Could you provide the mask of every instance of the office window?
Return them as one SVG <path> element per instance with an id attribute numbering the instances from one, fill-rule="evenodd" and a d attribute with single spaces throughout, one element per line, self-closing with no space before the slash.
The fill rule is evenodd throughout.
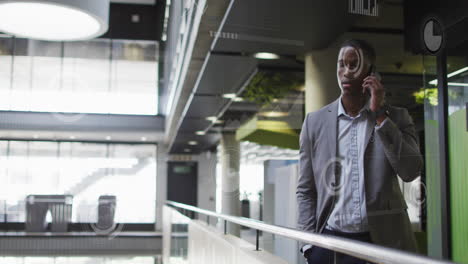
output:
<path id="1" fill-rule="evenodd" d="M 158 43 L 154 41 L 118 40 L 114 39 L 97 39 L 86 41 L 62 43 L 13 38 L 3 35 L 0 39 L 0 110 L 51 112 L 114 114 L 147 115 L 156 115 L 158 107 L 158 64 L 157 59 Z"/>
<path id="2" fill-rule="evenodd" d="M 72 215 L 72 222 L 79 223 L 95 223 L 97 219 L 98 198 L 103 195 L 112 195 L 116 197 L 115 221 L 121 223 L 154 223 L 155 219 L 156 177 L 156 146 L 151 144 L 132 145 L 65 142 L 13 141 L 0 141 L 0 159 L 1 169 L 0 179 L 2 183 L 0 190 L 0 222 L 24 222 L 26 218 L 25 213 L 25 200 L 28 195 L 61 195 L 68 194 L 73 196 Z"/>

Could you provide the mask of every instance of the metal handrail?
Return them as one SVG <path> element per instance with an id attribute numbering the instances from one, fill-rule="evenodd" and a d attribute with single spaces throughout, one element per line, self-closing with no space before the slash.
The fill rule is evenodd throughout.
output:
<path id="1" fill-rule="evenodd" d="M 174 207 L 183 209 L 224 220 L 226 228 L 226 222 L 230 222 L 254 229 L 258 231 L 262 231 L 300 241 L 331 250 L 352 256 L 375 263 L 383 263 L 388 264 L 392 263 L 419 264 L 433 264 L 454 263 L 447 261 L 432 259 L 422 255 L 385 247 L 377 245 L 334 236 L 301 231 L 290 228 L 283 227 L 267 224 L 261 221 L 248 218 L 227 215 L 176 202 L 168 201 L 166 204 Z"/>

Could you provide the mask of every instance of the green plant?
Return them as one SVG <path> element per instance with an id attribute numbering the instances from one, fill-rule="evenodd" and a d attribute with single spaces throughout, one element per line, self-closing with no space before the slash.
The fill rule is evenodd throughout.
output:
<path id="1" fill-rule="evenodd" d="M 431 104 L 433 106 L 437 106 L 438 102 L 438 93 L 437 88 L 420 88 L 420 90 L 418 91 L 413 93 L 413 95 L 417 104 L 424 104 L 425 99 L 427 99 L 430 105 Z"/>
<path id="2" fill-rule="evenodd" d="M 259 71 L 252 79 L 243 92 L 242 97 L 247 100 L 258 104 L 264 106 L 270 104 L 275 99 L 279 99 L 284 97 L 289 92 L 297 89 L 300 85 L 304 83 L 302 75 L 298 75 L 297 73 L 284 72 L 264 71 Z"/>
<path id="3" fill-rule="evenodd" d="M 413 93 L 413 95 L 417 104 L 424 104 L 425 99 L 427 99 L 429 103 L 433 106 L 437 106 L 438 104 L 438 88 L 420 88 L 419 91 Z M 448 86 L 453 88 L 448 88 L 448 95 L 450 99 L 455 100 L 461 97 L 462 95 L 462 91 L 453 87 L 454 86 Z"/>

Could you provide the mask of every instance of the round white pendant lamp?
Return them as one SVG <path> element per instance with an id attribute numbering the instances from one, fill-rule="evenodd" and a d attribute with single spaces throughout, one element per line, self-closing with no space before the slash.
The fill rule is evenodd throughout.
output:
<path id="1" fill-rule="evenodd" d="M 19 37 L 51 41 L 70 41 L 85 40 L 95 38 L 105 33 L 108 29 L 110 0 L 10 0 L 0 0 L 0 31 Z"/>

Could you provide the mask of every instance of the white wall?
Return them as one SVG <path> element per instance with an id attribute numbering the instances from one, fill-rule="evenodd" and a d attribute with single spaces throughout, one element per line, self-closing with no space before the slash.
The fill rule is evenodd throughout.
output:
<path id="1" fill-rule="evenodd" d="M 190 221 L 189 226 L 188 259 L 188 263 L 193 264 L 279 264 L 287 264 L 286 261 L 263 250 L 257 251 L 255 250 L 255 246 L 237 237 L 230 235 L 225 235 L 219 232 L 216 228 L 209 226 L 202 222 L 196 220 L 194 221 Z"/>
<path id="2" fill-rule="evenodd" d="M 296 194 L 295 196 L 298 174 L 299 174 L 297 161 L 291 160 L 269 160 L 264 163 L 265 166 L 264 171 L 264 204 L 263 211 L 264 221 L 270 224 L 293 228 L 297 228 L 297 211 Z M 299 251 L 299 242 L 278 236 L 273 236 L 269 234 L 264 234 L 263 240 L 273 242 L 266 244 L 272 252 L 288 261 L 289 264 L 303 263 L 304 259 Z"/>
<path id="3" fill-rule="evenodd" d="M 275 196 L 274 200 L 275 206 L 275 220 L 273 224 L 293 228 L 297 228 L 297 216 L 298 214 L 296 198 L 296 186 L 299 173 L 298 168 L 298 163 L 295 163 L 280 167 L 275 170 L 276 177 L 275 184 Z M 299 263 L 305 259 L 299 254 L 299 243 L 293 240 L 281 237 L 276 237 L 275 242 L 275 254 L 284 258 L 290 263 Z"/>

